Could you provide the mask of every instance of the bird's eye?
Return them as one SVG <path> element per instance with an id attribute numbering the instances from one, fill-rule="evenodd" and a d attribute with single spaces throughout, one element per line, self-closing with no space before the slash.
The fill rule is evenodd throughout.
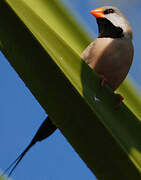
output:
<path id="1" fill-rule="evenodd" d="M 112 9 L 106 9 L 104 12 L 104 14 L 107 14 L 114 13 L 114 10 Z"/>

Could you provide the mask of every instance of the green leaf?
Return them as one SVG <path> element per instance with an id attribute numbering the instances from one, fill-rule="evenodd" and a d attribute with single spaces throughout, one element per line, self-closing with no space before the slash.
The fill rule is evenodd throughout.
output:
<path id="1" fill-rule="evenodd" d="M 131 78 L 129 79 L 130 78 L 126 79 L 117 91 L 118 92 L 122 94 L 123 95 L 125 104 L 130 108 L 130 109 L 139 119 L 141 122 L 141 112 L 140 114 L 141 110 L 141 94 L 133 81 L 131 81 Z"/>
<path id="2" fill-rule="evenodd" d="M 6 180 L 6 178 L 0 177 L 0 180 Z"/>
<path id="3" fill-rule="evenodd" d="M 4 54 L 42 106 L 48 113 L 54 122 L 88 166 L 95 174 L 99 179 L 108 180 L 124 179 L 133 180 L 133 178 L 137 180 L 141 178 L 141 158 L 140 153 L 141 145 L 140 141 L 141 137 L 141 127 L 140 122 L 128 108 L 124 104 L 117 110 L 118 99 L 108 87 L 101 89 L 99 85 L 100 79 L 93 70 L 91 70 L 85 62 L 80 59 L 79 54 L 89 42 L 89 38 L 82 32 L 82 28 L 77 26 L 58 3 L 57 1 L 45 0 L 36 1 L 34 0 L 12 0 L 0 1 L 0 10 L 1 14 L 0 19 L 0 47 Z M 95 96 L 101 100 L 95 101 Z M 18 17 L 23 21 L 21 22 Z"/>
<path id="4" fill-rule="evenodd" d="M 2 170 L 0 173 L 0 180 L 7 180 L 9 179 L 4 176 L 3 175 Z"/>

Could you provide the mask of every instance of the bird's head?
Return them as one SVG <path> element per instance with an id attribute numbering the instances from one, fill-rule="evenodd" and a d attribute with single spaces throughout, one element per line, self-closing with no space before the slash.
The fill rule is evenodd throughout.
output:
<path id="1" fill-rule="evenodd" d="M 124 36 L 132 39 L 132 30 L 127 20 L 123 14 L 122 14 L 118 8 L 111 6 L 103 6 L 103 7 L 95 9 L 89 12 L 96 18 L 99 30 L 99 37 L 107 37 L 116 38 L 120 38 Z"/>

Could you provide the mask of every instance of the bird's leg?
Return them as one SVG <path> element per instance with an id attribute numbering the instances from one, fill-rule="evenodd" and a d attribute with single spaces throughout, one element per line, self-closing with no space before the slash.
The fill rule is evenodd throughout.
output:
<path id="1" fill-rule="evenodd" d="M 101 79 L 101 83 L 100 84 L 101 88 L 103 88 L 106 82 L 107 84 L 108 80 L 104 75 L 100 74 L 99 75 Z"/>
<path id="2" fill-rule="evenodd" d="M 103 74 L 99 74 L 99 75 L 101 79 L 101 83 L 100 84 L 101 88 L 103 88 L 106 82 L 107 84 L 108 80 Z M 119 101 L 117 105 L 116 104 L 116 108 L 120 108 L 124 99 L 118 92 L 116 95 L 117 96 Z"/>
<path id="3" fill-rule="evenodd" d="M 119 101 L 119 102 L 116 107 L 118 108 L 121 107 L 122 103 L 124 99 L 118 92 L 116 95 L 118 97 Z"/>
<path id="4" fill-rule="evenodd" d="M 108 80 L 103 74 L 99 74 L 100 78 L 101 78 L 100 87 L 103 88 L 104 88 L 105 83 L 109 82 L 108 81 Z M 94 100 L 96 101 L 100 101 L 100 99 L 96 96 L 94 96 Z"/>

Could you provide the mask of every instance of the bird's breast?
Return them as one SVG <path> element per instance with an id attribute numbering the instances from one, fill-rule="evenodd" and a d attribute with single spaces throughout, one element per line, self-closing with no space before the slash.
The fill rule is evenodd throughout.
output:
<path id="1" fill-rule="evenodd" d="M 118 38 L 114 39 L 110 38 L 97 38 L 95 41 L 90 44 L 82 54 L 81 56 L 90 67 L 95 70 L 98 74 L 102 74 L 103 75 L 108 79 L 108 83 L 110 87 L 114 90 L 118 88 L 118 87 L 125 78 L 130 68 L 132 62 L 133 56 L 133 46 L 131 40 L 126 38 Z"/>

